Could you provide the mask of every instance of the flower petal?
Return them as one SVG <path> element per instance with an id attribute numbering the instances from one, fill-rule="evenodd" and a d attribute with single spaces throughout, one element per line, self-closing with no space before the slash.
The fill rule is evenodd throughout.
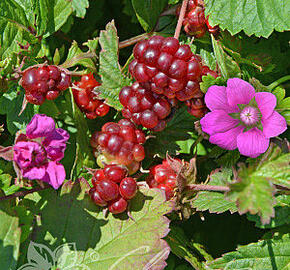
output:
<path id="1" fill-rule="evenodd" d="M 227 84 L 226 93 L 227 91 L 227 99 L 230 106 L 235 108 L 238 109 L 238 104 L 248 104 L 253 97 L 254 97 L 255 91 L 254 87 L 252 85 L 245 81 L 241 79 L 237 78 L 231 78 L 233 79 L 228 79 Z"/>
<path id="2" fill-rule="evenodd" d="M 26 129 L 26 135 L 31 139 L 41 137 L 46 137 L 50 135 L 55 129 L 55 124 L 54 119 L 43 114 L 37 114 L 35 115 L 34 115 L 31 121 L 27 126 Z"/>
<path id="3" fill-rule="evenodd" d="M 218 110 L 214 111 L 206 114 L 200 121 L 201 126 L 203 131 L 204 132 L 209 133 L 207 134 L 212 135 L 216 133 L 222 133 L 228 131 L 228 130 L 233 128 L 239 124 L 239 120 L 235 119 L 234 119 L 230 116 L 224 111 Z"/>
<path id="4" fill-rule="evenodd" d="M 54 189 L 58 189 L 64 181 L 66 176 L 64 167 L 62 164 L 52 161 L 48 163 L 46 169 L 46 173 L 42 180 L 42 181 L 46 182 L 51 185 Z"/>
<path id="5" fill-rule="evenodd" d="M 226 87 L 213 85 L 214 86 L 209 87 L 207 92 L 205 95 L 205 101 L 206 105 L 211 111 L 216 110 L 224 110 L 229 113 L 235 112 L 239 111 L 238 110 L 231 108 L 228 103 L 226 93 Z"/>
<path id="6" fill-rule="evenodd" d="M 61 160 L 64 156 L 64 152 L 66 148 L 66 142 L 68 141 L 69 137 L 69 136 L 68 132 L 60 128 L 58 128 L 49 136 L 43 141 L 43 145 L 45 148 L 48 156 L 51 160 L 56 161 L 57 161 Z"/>
<path id="7" fill-rule="evenodd" d="M 269 138 L 277 136 L 287 130 L 287 124 L 285 118 L 278 113 L 279 112 L 274 111 L 270 117 L 268 117 L 265 121 L 262 117 L 262 121 L 261 121 L 263 129 L 263 133 L 267 139 L 268 138 Z"/>
<path id="8" fill-rule="evenodd" d="M 28 169 L 24 169 L 22 172 L 22 176 L 31 180 L 39 179 L 41 180 L 44 176 L 46 172 L 46 170 L 45 166 L 40 166 L 42 167 L 33 167 Z"/>
<path id="9" fill-rule="evenodd" d="M 273 93 L 265 92 L 259 92 L 255 94 L 255 99 L 257 103 L 259 109 L 262 115 L 262 119 L 267 119 L 273 112 L 277 102 L 275 95 L 271 94 Z"/>
<path id="10" fill-rule="evenodd" d="M 221 133 L 217 133 L 211 136 L 210 136 L 209 140 L 210 142 L 219 146 L 222 148 L 229 150 L 233 150 L 237 148 L 237 137 L 240 133 L 241 134 L 245 127 L 241 126 L 238 126 L 234 128 L 227 131 L 228 132 Z"/>
<path id="11" fill-rule="evenodd" d="M 265 137 L 261 130 L 258 129 L 255 127 L 251 129 L 250 130 L 240 134 L 237 139 L 237 144 L 239 151 L 241 154 L 249 157 L 254 158 L 258 156 L 266 151 L 269 145 L 269 139 Z"/>

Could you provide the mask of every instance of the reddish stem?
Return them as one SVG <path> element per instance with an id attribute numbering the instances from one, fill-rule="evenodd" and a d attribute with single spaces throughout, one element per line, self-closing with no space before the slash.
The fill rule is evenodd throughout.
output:
<path id="1" fill-rule="evenodd" d="M 230 191 L 230 188 L 225 186 L 217 186 L 209 185 L 197 184 L 194 184 L 186 186 L 186 189 L 196 191 L 213 191 L 226 192 Z"/>
<path id="2" fill-rule="evenodd" d="M 177 24 L 175 31 L 174 38 L 178 39 L 179 37 L 182 25 L 186 10 L 188 2 L 188 0 L 183 0 L 182 6 L 180 12 Z"/>
<path id="3" fill-rule="evenodd" d="M 0 201 L 7 200 L 18 197 L 26 196 L 28 194 L 43 190 L 50 188 L 50 186 L 43 186 L 45 187 L 38 186 L 38 187 L 28 190 L 21 191 L 13 193 L 13 194 L 1 197 L 0 196 Z"/>
<path id="4" fill-rule="evenodd" d="M 125 40 L 119 43 L 119 49 L 121 49 L 132 45 L 149 37 L 150 37 L 151 34 L 149 33 L 144 33 L 144 34 L 136 36 L 127 40 Z"/>

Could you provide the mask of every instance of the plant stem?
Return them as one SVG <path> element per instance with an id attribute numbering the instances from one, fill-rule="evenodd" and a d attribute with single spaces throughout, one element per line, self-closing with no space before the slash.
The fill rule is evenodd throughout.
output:
<path id="1" fill-rule="evenodd" d="M 187 6 L 188 0 L 183 0 L 182 6 L 180 12 L 177 24 L 175 31 L 174 38 L 178 39 L 179 37 L 182 25 L 186 10 Z"/>
<path id="2" fill-rule="evenodd" d="M 127 40 L 125 40 L 119 43 L 119 49 L 121 49 L 132 45 L 136 43 L 149 37 L 150 37 L 151 34 L 149 33 L 145 33 L 134 37 Z"/>
<path id="3" fill-rule="evenodd" d="M 18 197 L 25 196 L 28 194 L 43 190 L 50 188 L 50 186 L 43 186 L 45 187 L 38 186 L 38 187 L 28 190 L 21 191 L 13 193 L 13 194 L 1 197 L 0 196 L 0 201 L 8 200 L 14 198 Z"/>
<path id="4" fill-rule="evenodd" d="M 212 191 L 227 192 L 231 189 L 230 188 L 225 186 L 216 186 L 210 185 L 196 184 L 193 184 L 186 186 L 186 189 L 194 191 Z"/>
<path id="5" fill-rule="evenodd" d="M 269 90 L 271 90 L 278 86 L 279 85 L 285 82 L 290 80 L 290 75 L 285 75 L 287 76 L 282 77 L 274 82 L 272 84 L 268 85 Z"/>

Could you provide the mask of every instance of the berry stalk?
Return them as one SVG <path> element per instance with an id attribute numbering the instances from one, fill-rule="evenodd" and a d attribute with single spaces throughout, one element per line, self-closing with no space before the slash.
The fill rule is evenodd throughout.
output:
<path id="1" fill-rule="evenodd" d="M 181 29 L 183 22 L 183 21 L 185 14 L 188 2 L 188 0 L 183 0 L 182 6 L 180 12 L 177 24 L 175 31 L 174 38 L 178 39 L 180 34 Z"/>

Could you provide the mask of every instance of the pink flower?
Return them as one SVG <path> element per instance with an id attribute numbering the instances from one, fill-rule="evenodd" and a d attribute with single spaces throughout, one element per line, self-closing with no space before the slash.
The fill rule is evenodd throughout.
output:
<path id="1" fill-rule="evenodd" d="M 252 85 L 242 79 L 236 78 L 232 78 L 227 81 L 227 87 L 214 85 L 209 88 L 205 96 L 205 102 L 207 106 L 211 111 L 200 120 L 202 130 L 210 135 L 209 141 L 227 150 L 233 150 L 237 148 L 242 155 L 248 156 L 254 158 L 265 152 L 269 145 L 269 139 L 283 133 L 287 128 L 286 120 L 278 113 L 274 110 L 276 106 L 276 97 L 272 93 L 266 92 L 256 92 Z"/>
<path id="2" fill-rule="evenodd" d="M 64 152 L 66 147 L 66 143 L 69 138 L 69 134 L 64 130 L 60 128 L 55 128 L 54 120 L 46 115 L 36 114 L 26 128 L 26 135 L 20 136 L 13 148 L 13 159 L 21 171 L 22 176 L 31 180 L 37 179 L 46 182 L 51 185 L 56 189 L 62 184 L 65 179 L 65 169 L 59 162 L 64 156 Z"/>

